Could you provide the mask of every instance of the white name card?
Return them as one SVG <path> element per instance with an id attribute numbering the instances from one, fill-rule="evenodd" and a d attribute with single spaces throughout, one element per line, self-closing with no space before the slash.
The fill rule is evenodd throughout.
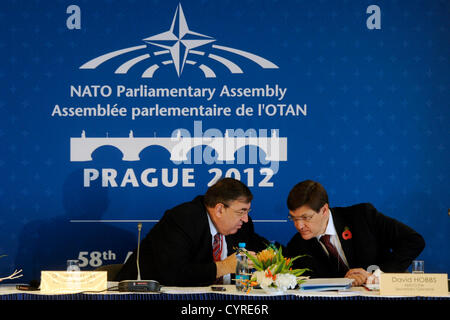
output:
<path id="1" fill-rule="evenodd" d="M 448 274 L 430 274 L 426 273 L 422 274 L 394 273 L 382 273 L 380 276 L 380 295 L 403 296 L 448 296 Z"/>
<path id="2" fill-rule="evenodd" d="M 100 291 L 107 290 L 107 271 L 74 271 L 70 272 L 62 271 L 41 271 L 41 280 L 40 289 L 42 293 L 49 294 L 60 294 L 81 292 L 88 291 Z"/>

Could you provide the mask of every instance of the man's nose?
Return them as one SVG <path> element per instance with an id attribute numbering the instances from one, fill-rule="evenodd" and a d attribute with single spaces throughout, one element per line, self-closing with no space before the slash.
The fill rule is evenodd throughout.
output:
<path id="1" fill-rule="evenodd" d="M 247 223 L 248 221 L 248 212 L 242 216 L 241 219 L 244 223 Z"/>
<path id="2" fill-rule="evenodd" d="M 300 220 L 295 220 L 295 227 L 299 230 L 303 228 L 305 224 L 304 225 L 304 221 Z"/>

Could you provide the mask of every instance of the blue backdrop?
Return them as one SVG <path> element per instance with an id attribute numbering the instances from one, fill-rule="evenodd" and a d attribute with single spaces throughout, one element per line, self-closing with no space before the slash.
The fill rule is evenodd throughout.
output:
<path id="1" fill-rule="evenodd" d="M 258 234 L 286 244 L 297 230 L 287 220 L 286 197 L 292 186 L 304 179 L 319 180 L 329 192 L 330 206 L 344 206 L 369 201 L 380 211 L 413 227 L 426 238 L 426 247 L 422 254 L 427 272 L 450 272 L 449 241 L 449 74 L 449 1 L 440 1 L 164 1 L 47 1 L 3 0 L 0 5 L 0 82 L 0 144 L 0 256 L 0 276 L 22 267 L 25 281 L 39 278 L 40 270 L 65 269 L 66 259 L 80 259 L 83 270 L 90 270 L 102 264 L 121 263 L 136 245 L 136 221 L 144 221 L 144 235 L 167 209 L 203 193 L 220 176 L 238 177 L 253 191 L 252 215 Z"/>

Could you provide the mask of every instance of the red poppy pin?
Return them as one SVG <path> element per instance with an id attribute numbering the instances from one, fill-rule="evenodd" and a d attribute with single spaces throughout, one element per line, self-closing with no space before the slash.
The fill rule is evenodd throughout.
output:
<path id="1" fill-rule="evenodd" d="M 345 227 L 343 233 L 342 232 L 342 237 L 344 240 L 348 240 L 352 238 L 352 234 L 348 227 Z"/>

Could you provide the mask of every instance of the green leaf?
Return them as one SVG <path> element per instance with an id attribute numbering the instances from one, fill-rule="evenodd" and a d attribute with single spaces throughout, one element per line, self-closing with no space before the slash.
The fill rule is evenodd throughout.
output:
<path id="1" fill-rule="evenodd" d="M 278 264 L 275 269 L 273 274 L 277 274 L 281 272 L 283 268 L 283 264 L 284 264 L 282 261 L 280 264 L 279 262 L 279 266 Z"/>
<path id="2" fill-rule="evenodd" d="M 312 271 L 310 269 L 306 268 L 304 269 L 299 269 L 293 270 L 290 272 L 296 276 L 296 277 L 301 276 L 304 272 L 308 271 Z"/>
<path id="3" fill-rule="evenodd" d="M 264 271 L 263 265 L 262 264 L 256 257 L 251 255 L 251 254 L 246 251 L 243 251 L 246 256 L 253 262 L 255 269 L 257 269 L 259 271 Z"/>
<path id="4" fill-rule="evenodd" d="M 277 261 L 281 261 L 283 258 L 282 254 L 282 250 L 281 245 L 277 252 Z"/>
<path id="5" fill-rule="evenodd" d="M 298 259 L 305 256 L 306 255 L 299 255 L 301 256 L 297 256 L 293 258 L 292 257 L 289 263 L 290 266 L 292 266 L 293 262 Z"/>

